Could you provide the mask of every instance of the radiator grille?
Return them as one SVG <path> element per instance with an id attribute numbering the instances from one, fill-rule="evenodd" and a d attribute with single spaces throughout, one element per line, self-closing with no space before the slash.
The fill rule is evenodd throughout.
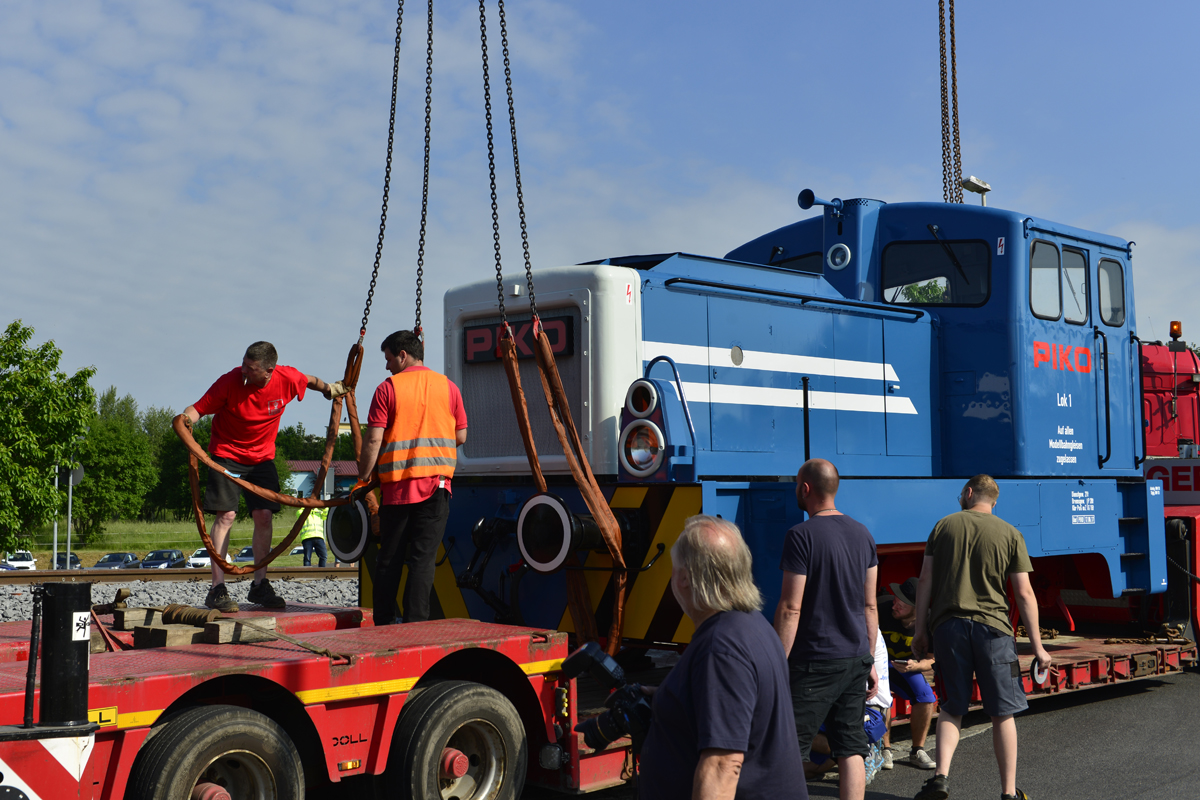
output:
<path id="1" fill-rule="evenodd" d="M 473 364 L 462 363 L 463 355 L 461 351 L 455 355 L 461 362 L 461 391 L 468 418 L 468 438 L 463 448 L 466 458 L 524 457 L 525 453 L 515 415 L 503 363 L 499 361 Z M 563 455 L 547 410 L 536 362 L 532 357 L 518 361 L 534 439 L 540 455 Z M 575 308 L 553 309 L 553 316 L 570 315 L 574 331 L 575 354 L 557 360 L 558 369 L 571 406 L 571 412 L 581 436 L 589 431 L 589 426 L 583 424 L 581 383 L 582 345 L 579 310 Z M 497 323 L 501 320 L 498 316 L 470 320 L 470 325 Z M 527 313 L 523 315 L 509 315 L 509 323 L 527 322 L 531 316 Z M 551 313 L 543 310 L 544 317 Z"/>

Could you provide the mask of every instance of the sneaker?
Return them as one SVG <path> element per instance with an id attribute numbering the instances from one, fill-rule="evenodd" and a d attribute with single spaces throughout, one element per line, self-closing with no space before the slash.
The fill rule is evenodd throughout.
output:
<path id="1" fill-rule="evenodd" d="M 247 596 L 247 601 L 267 608 L 282 608 L 286 607 L 286 601 L 277 595 L 271 586 L 269 580 L 265 578 L 260 582 L 252 584 Z"/>
<path id="2" fill-rule="evenodd" d="M 864 761 L 865 773 L 865 781 L 868 786 L 882 768 L 883 760 L 883 747 L 877 742 L 870 744 L 868 755 Z"/>
<path id="3" fill-rule="evenodd" d="M 215 609 L 225 613 L 235 613 L 239 611 L 239 607 L 229 594 L 224 582 L 212 586 L 207 595 L 205 601 L 205 605 L 209 608 Z"/>
<path id="4" fill-rule="evenodd" d="M 1018 787 L 1016 790 L 1016 794 L 1001 794 L 1001 800 L 1030 800 L 1029 796 L 1022 790 Z"/>
<path id="5" fill-rule="evenodd" d="M 928 754 L 924 748 L 913 748 L 910 753 L 908 760 L 909 764 L 920 769 L 924 769 L 929 770 L 936 769 L 936 763 Z"/>
<path id="6" fill-rule="evenodd" d="M 914 800 L 945 800 L 949 797 L 948 782 L 948 777 L 944 775 L 938 774 L 924 782 L 921 790 L 914 796 Z"/>
<path id="7" fill-rule="evenodd" d="M 883 748 L 883 759 L 881 769 L 890 770 L 894 768 L 894 756 L 891 748 Z"/>

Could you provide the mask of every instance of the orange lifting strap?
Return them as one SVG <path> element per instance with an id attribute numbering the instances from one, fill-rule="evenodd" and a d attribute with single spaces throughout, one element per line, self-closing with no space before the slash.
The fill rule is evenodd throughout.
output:
<path id="1" fill-rule="evenodd" d="M 536 359 L 549 414 L 573 477 L 602 534 L 613 563 L 614 600 L 606 650 L 613 655 L 620 649 L 627 578 L 627 571 L 621 550 L 622 545 L 620 528 L 595 479 L 570 412 L 569 402 L 561 381 L 551 347 L 536 315 L 533 320 Z M 525 397 L 521 383 L 512 331 L 507 325 L 499 345 L 527 458 L 539 491 L 548 491 L 541 469 L 529 421 Z M 595 641 L 598 636 L 589 590 L 582 571 L 570 567 L 579 565 L 575 554 L 571 552 L 567 565 L 568 604 L 577 634 L 582 642 Z"/>
<path id="2" fill-rule="evenodd" d="M 195 517 L 199 534 L 213 562 L 227 574 L 242 575 L 264 568 L 289 548 L 302 529 L 312 508 L 326 508 L 349 504 L 349 498 L 322 501 L 313 497 L 303 498 L 280 494 L 251 484 L 229 473 L 214 462 L 193 438 L 190 421 L 181 413 L 173 419 L 173 428 L 189 452 L 189 476 Z M 286 538 L 269 553 L 265 561 L 246 566 L 237 566 L 225 560 L 223 554 L 217 553 L 207 532 L 200 497 L 198 465 L 201 461 L 211 469 L 219 471 L 243 489 L 263 498 L 285 505 L 304 509 Z M 349 351 L 343 383 L 350 390 L 344 396 L 351 425 L 352 442 L 356 455 L 360 453 L 362 440 L 355 397 L 355 389 L 362 363 L 363 351 L 361 339 Z M 337 438 L 343 397 L 333 399 L 325 449 L 314 485 L 323 485 L 329 467 Z M 370 508 L 373 523 L 376 508 Z M 373 498 L 373 493 L 368 493 L 368 505 Z"/>

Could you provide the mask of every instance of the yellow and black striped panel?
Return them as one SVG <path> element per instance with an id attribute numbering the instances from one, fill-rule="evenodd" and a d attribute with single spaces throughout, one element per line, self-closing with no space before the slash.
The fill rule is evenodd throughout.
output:
<path id="1" fill-rule="evenodd" d="M 613 492 L 608 504 L 615 509 L 636 509 L 642 512 L 652 538 L 642 566 L 657 554 L 657 544 L 662 543 L 666 550 L 648 571 L 630 573 L 625 610 L 624 638 L 635 640 L 688 643 L 694 630 L 690 619 L 683 614 L 670 588 L 671 565 L 670 550 L 688 518 L 702 511 L 702 489 L 698 486 L 655 485 L 651 486 L 619 486 Z M 436 569 L 430 619 L 470 617 L 449 559 L 442 561 L 445 554 L 444 545 L 438 544 L 437 559 L 442 562 Z M 606 631 L 611 618 L 612 596 L 611 572 L 605 570 L 584 572 L 599 630 Z M 366 548 L 359 568 L 361 603 L 371 608 L 378 543 L 371 539 Z M 611 557 L 605 553 L 589 553 L 585 562 L 588 567 L 612 567 Z M 564 602 L 559 630 L 574 633 L 573 620 Z M 397 609 L 401 607 L 408 571 L 405 567 L 397 594 Z"/>
<path id="2" fill-rule="evenodd" d="M 445 559 L 445 549 L 443 544 L 439 543 L 436 558 L 440 563 L 435 569 L 433 598 L 431 598 L 430 619 L 459 618 L 466 618 L 470 616 L 459 587 L 449 559 Z M 373 579 L 378 551 L 378 543 L 373 538 L 367 545 L 359 568 L 360 584 L 360 603 L 366 607 L 373 607 Z M 409 570 L 404 566 L 396 599 L 396 607 L 401 610 L 404 590 Z"/>
<path id="3" fill-rule="evenodd" d="M 672 568 L 670 550 L 688 518 L 702 511 L 702 491 L 700 486 L 655 485 L 635 487 L 617 487 L 608 504 L 615 509 L 642 509 L 653 534 L 643 565 L 657 553 L 657 544 L 662 543 L 667 550 L 647 572 L 631 573 L 625 608 L 624 637 L 633 640 L 688 643 L 694 630 L 690 619 L 684 615 L 670 588 Z M 612 596 L 611 573 L 604 571 L 585 572 L 599 631 L 605 631 L 611 618 Z M 586 561 L 586 566 L 610 567 L 612 563 L 608 554 L 591 553 Z M 574 632 L 574 625 L 568 610 L 564 610 L 559 630 Z"/>

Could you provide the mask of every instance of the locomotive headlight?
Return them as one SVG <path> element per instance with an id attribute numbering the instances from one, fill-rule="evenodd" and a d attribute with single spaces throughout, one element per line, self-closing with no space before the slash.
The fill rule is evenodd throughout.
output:
<path id="1" fill-rule="evenodd" d="M 827 261 L 831 269 L 836 270 L 840 270 L 846 267 L 851 261 L 851 251 L 849 247 L 841 242 L 832 246 L 827 253 Z"/>
<path id="2" fill-rule="evenodd" d="M 619 458 L 624 468 L 631 474 L 637 477 L 646 477 L 656 472 L 662 465 L 665 454 L 665 437 L 659 427 L 649 420 L 638 419 L 629 423 L 622 432 L 619 441 Z"/>
<path id="3" fill-rule="evenodd" d="M 659 401 L 658 393 L 653 383 L 644 379 L 639 379 L 630 385 L 627 394 L 625 405 L 626 410 L 633 416 L 640 419 L 647 417 L 657 408 Z"/>

